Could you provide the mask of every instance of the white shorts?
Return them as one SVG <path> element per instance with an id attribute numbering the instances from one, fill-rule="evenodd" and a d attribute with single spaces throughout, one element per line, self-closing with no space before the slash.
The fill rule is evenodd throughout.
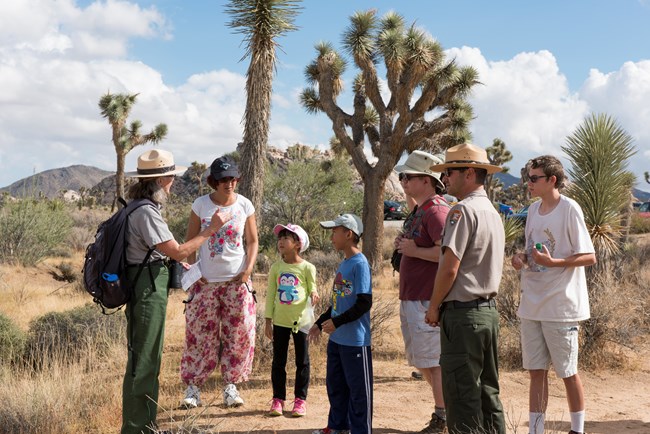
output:
<path id="1" fill-rule="evenodd" d="M 568 378 L 578 373 L 578 342 L 579 326 L 577 322 L 557 322 L 528 320 L 521 318 L 521 337 L 523 368 L 527 370 L 548 370 L 552 362 L 555 372 L 559 378 Z"/>
<path id="2" fill-rule="evenodd" d="M 425 323 L 425 318 L 430 302 L 428 301 L 400 301 L 400 315 L 401 329 L 405 345 L 405 352 L 409 365 L 419 368 L 430 368 L 439 366 L 441 348 L 440 345 L 440 331 L 439 327 L 433 327 Z"/>

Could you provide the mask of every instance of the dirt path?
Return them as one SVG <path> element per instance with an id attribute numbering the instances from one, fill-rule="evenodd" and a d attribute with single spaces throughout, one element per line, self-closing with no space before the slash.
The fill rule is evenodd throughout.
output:
<path id="1" fill-rule="evenodd" d="M 216 390 L 206 391 L 204 400 L 214 402 L 195 410 L 174 409 L 167 417 L 172 417 L 174 421 L 164 424 L 169 427 L 192 427 L 194 432 L 303 434 L 326 425 L 328 405 L 323 378 L 316 378 L 311 388 L 308 403 L 308 416 L 298 419 L 288 416 L 273 418 L 265 416 L 271 394 L 266 385 L 257 389 L 252 381 L 249 389 L 241 392 L 247 401 L 245 406 L 238 409 L 225 409 Z M 607 372 L 583 374 L 587 405 L 586 432 L 608 434 L 650 434 L 650 387 L 650 371 L 647 366 L 640 370 L 623 374 L 616 374 Z M 419 431 L 430 416 L 432 409 L 430 393 L 423 381 L 411 379 L 409 367 L 396 361 L 375 361 L 375 391 L 373 433 L 409 433 Z M 527 402 L 528 378 L 526 372 L 506 372 L 501 375 L 502 401 L 507 414 L 508 432 L 512 434 L 526 434 L 528 421 Z M 562 381 L 552 377 L 550 385 L 547 433 L 567 433 L 570 428 Z"/>

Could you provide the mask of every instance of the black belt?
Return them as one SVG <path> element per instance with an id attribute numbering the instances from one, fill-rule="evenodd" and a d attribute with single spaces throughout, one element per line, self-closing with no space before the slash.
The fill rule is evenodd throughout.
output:
<path id="1" fill-rule="evenodd" d="M 455 300 L 451 301 L 443 302 L 441 306 L 441 310 L 452 309 L 466 309 L 488 307 L 496 307 L 496 301 L 494 298 L 486 299 L 479 298 L 474 300 L 464 302 Z"/>

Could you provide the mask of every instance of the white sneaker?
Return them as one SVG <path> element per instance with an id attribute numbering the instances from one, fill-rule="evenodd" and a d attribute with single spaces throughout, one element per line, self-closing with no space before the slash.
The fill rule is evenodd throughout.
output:
<path id="1" fill-rule="evenodd" d="M 224 404 L 228 407 L 235 407 L 240 406 L 244 404 L 244 400 L 240 396 L 238 390 L 234 384 L 228 384 L 225 388 L 223 394 L 224 400 Z"/>
<path id="2" fill-rule="evenodd" d="M 183 405 L 189 408 L 195 408 L 202 405 L 201 403 L 200 394 L 199 388 L 193 385 L 189 385 L 185 392 L 185 397 L 182 403 Z"/>

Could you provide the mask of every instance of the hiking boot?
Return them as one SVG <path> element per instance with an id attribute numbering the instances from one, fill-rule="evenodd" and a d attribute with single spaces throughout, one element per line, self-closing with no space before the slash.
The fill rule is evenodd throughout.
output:
<path id="1" fill-rule="evenodd" d="M 570 430 L 568 434 L 586 434 L 583 432 L 577 432 L 573 430 Z"/>
<path id="2" fill-rule="evenodd" d="M 292 412 L 292 416 L 295 417 L 302 417 L 306 415 L 306 401 L 300 398 L 295 397 L 294 404 Z"/>
<path id="3" fill-rule="evenodd" d="M 425 434 L 441 434 L 445 432 L 446 424 L 446 420 L 441 418 L 434 412 L 431 417 L 431 419 L 426 427 L 419 432 Z"/>
<path id="4" fill-rule="evenodd" d="M 189 385 L 185 392 L 185 396 L 181 404 L 188 408 L 195 408 L 201 405 L 200 393 L 199 388 L 194 385 Z"/>
<path id="5" fill-rule="evenodd" d="M 312 434 L 350 434 L 350 430 L 341 430 L 331 429 L 328 427 L 325 428 L 312 431 Z"/>
<path id="6" fill-rule="evenodd" d="M 225 388 L 223 394 L 224 404 L 228 407 L 236 407 L 240 406 L 244 404 L 244 400 L 240 396 L 238 390 L 234 384 L 228 384 Z"/>
<path id="7" fill-rule="evenodd" d="M 271 407 L 268 413 L 269 416 L 281 416 L 283 413 L 283 409 L 284 401 L 278 398 L 273 398 L 271 403 Z"/>
<path id="8" fill-rule="evenodd" d="M 418 380 L 422 380 L 423 378 L 423 376 L 421 372 L 419 371 L 412 371 L 411 376 L 413 378 Z"/>

